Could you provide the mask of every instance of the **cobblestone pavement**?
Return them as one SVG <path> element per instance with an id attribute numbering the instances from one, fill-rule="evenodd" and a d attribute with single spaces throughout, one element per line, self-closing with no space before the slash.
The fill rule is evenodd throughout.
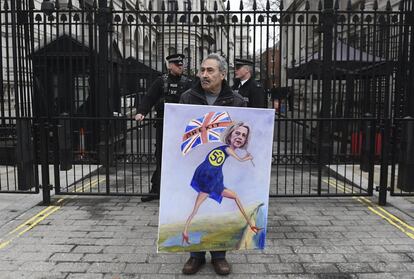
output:
<path id="1" fill-rule="evenodd" d="M 34 206 L 0 227 L 0 278 L 190 278 L 181 274 L 181 269 L 188 256 L 187 254 L 156 254 L 156 246 L 158 215 L 158 202 L 142 203 L 139 197 L 104 197 L 54 196 L 54 206 Z M 310 278 L 333 279 L 362 278 L 414 278 L 414 219 L 391 206 L 381 208 L 363 198 L 275 198 L 270 200 L 267 247 L 264 251 L 237 251 L 228 253 L 228 259 L 232 265 L 233 271 L 229 278 Z M 208 263 L 194 278 L 211 278 L 215 276 L 212 266 Z"/>

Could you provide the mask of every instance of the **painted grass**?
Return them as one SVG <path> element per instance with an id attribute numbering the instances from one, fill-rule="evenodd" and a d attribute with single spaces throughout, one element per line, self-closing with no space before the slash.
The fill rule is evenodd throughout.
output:
<path id="1" fill-rule="evenodd" d="M 201 251 L 205 250 L 209 251 L 220 250 L 237 250 L 244 231 L 247 225 L 246 221 L 240 212 L 233 212 L 211 217 L 195 218 L 191 224 L 189 230 L 193 232 L 197 231 L 206 233 L 202 238 L 200 244 L 192 244 L 184 246 L 179 245 L 166 247 L 160 245 L 166 240 L 177 235 L 181 236 L 185 223 L 178 223 L 165 225 L 161 225 L 158 243 L 158 248 L 160 252 L 180 252 Z M 249 217 L 252 214 L 258 205 L 247 207 L 246 211 Z"/>

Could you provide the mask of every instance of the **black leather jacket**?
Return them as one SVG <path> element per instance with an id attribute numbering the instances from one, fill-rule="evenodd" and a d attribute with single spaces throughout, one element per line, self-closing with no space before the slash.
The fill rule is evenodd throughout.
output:
<path id="1" fill-rule="evenodd" d="M 164 103 L 179 103 L 180 95 L 185 91 L 191 88 L 191 80 L 183 76 L 176 76 L 169 74 L 158 77 L 151 85 L 138 108 L 137 112 L 145 115 L 150 112 L 153 105 L 157 113 L 157 117 L 163 117 L 164 109 Z"/>
<path id="2" fill-rule="evenodd" d="M 218 97 L 213 105 L 218 106 L 224 106 L 245 107 L 247 102 L 244 101 L 242 96 L 236 93 L 234 93 L 228 85 L 226 81 L 223 80 L 222 89 Z M 194 87 L 188 90 L 182 94 L 180 99 L 180 103 L 186 104 L 203 105 L 208 105 L 205 95 L 204 91 L 199 80 Z"/>

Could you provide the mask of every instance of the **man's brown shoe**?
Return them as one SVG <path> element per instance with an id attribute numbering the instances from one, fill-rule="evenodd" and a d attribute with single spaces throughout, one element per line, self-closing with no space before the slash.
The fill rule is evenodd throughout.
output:
<path id="1" fill-rule="evenodd" d="M 186 263 L 185 263 L 183 268 L 182 271 L 183 274 L 193 274 L 197 273 L 206 262 L 207 261 L 203 258 L 204 259 L 193 258 L 195 257 L 190 257 Z"/>
<path id="2" fill-rule="evenodd" d="M 217 275 L 226 275 L 230 274 L 231 270 L 230 266 L 226 259 L 225 258 L 222 258 L 218 259 L 212 259 L 212 264 Z"/>

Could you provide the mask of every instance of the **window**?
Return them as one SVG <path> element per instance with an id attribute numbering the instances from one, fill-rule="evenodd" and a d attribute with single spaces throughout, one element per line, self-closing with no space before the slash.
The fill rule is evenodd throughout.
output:
<path id="1" fill-rule="evenodd" d="M 168 0 L 167 6 L 167 10 L 170 12 L 167 19 L 167 22 L 177 22 L 177 13 L 175 11 L 176 5 L 178 8 L 178 4 L 176 0 Z"/>
<path id="2" fill-rule="evenodd" d="M 87 109 L 85 102 L 88 100 L 89 96 L 89 76 L 87 75 L 79 75 L 74 78 L 75 86 L 75 91 L 74 106 L 77 112 L 78 111 L 87 112 L 88 107 Z"/>
<path id="3" fill-rule="evenodd" d="M 178 7 L 178 4 L 176 0 L 168 0 L 168 8 L 167 6 L 168 11 L 173 12 L 175 11 L 176 4 Z"/>
<path id="4" fill-rule="evenodd" d="M 190 20 L 190 12 L 188 10 L 189 6 L 192 7 L 191 2 L 191 0 L 184 0 L 184 11 L 185 19 L 186 21 L 184 22 L 189 22 Z"/>

